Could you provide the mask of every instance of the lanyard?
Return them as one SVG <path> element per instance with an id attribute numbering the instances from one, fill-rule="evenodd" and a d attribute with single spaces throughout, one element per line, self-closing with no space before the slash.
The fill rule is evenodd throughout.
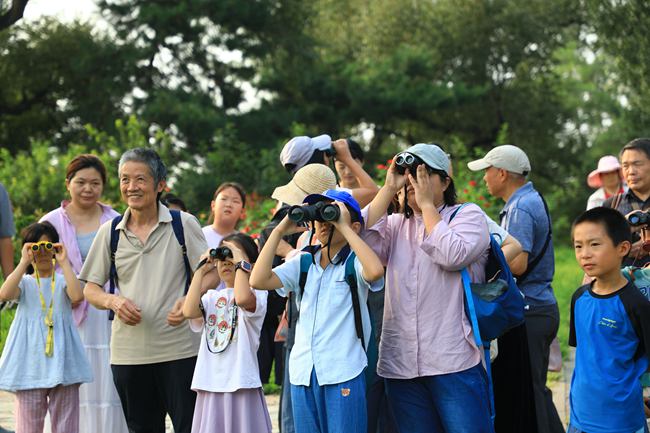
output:
<path id="1" fill-rule="evenodd" d="M 35 262 L 33 266 L 39 290 L 39 294 L 42 311 L 45 315 L 44 321 L 48 329 L 45 350 L 45 354 L 49 357 L 53 356 L 53 346 L 54 342 L 53 337 L 53 308 L 55 289 L 55 270 L 54 272 L 55 259 L 52 260 L 53 265 L 52 269 L 51 288 L 51 298 L 49 308 L 47 308 L 41 287 L 40 278 Z"/>

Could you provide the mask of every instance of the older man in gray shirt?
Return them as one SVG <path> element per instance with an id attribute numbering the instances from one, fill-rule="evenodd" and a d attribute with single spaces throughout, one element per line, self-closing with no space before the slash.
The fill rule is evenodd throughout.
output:
<path id="1" fill-rule="evenodd" d="M 165 433 L 165 413 L 169 413 L 176 433 L 190 433 L 196 395 L 190 388 L 198 347 L 199 334 L 192 333 L 182 314 L 183 295 L 187 277 L 182 248 L 174 233 L 171 212 L 158 200 L 165 185 L 166 168 L 154 150 L 138 148 L 127 151 L 122 155 L 119 165 L 120 188 L 123 200 L 129 205 L 121 221 L 115 227 L 119 241 L 114 256 L 120 294 L 105 293 L 102 287 L 109 279 L 111 264 L 111 221 L 100 227 L 79 277 L 86 285 L 84 291 L 87 300 L 97 308 L 112 310 L 116 316 L 112 326 L 111 347 L 111 368 L 130 432 Z M 198 263 L 200 255 L 207 250 L 207 244 L 197 220 L 191 215 L 181 211 L 180 216 L 183 229 L 187 256 L 192 267 Z"/>

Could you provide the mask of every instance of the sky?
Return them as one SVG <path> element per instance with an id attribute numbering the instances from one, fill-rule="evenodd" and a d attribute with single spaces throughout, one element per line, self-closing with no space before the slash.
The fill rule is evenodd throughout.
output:
<path id="1" fill-rule="evenodd" d="M 30 21 L 36 20 L 42 17 L 47 16 L 56 17 L 67 22 L 75 20 L 73 19 L 93 20 L 97 13 L 97 9 L 93 0 L 30 0 L 25 8 L 24 19 Z"/>

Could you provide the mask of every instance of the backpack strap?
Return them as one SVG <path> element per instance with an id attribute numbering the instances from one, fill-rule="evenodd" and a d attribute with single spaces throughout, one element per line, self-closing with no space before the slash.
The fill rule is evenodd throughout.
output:
<path id="1" fill-rule="evenodd" d="M 299 288 L 297 299 L 295 305 L 298 306 L 304 292 L 304 288 L 306 283 L 307 277 L 313 259 L 313 255 L 307 247 L 302 250 L 308 254 L 302 253 L 300 257 L 300 265 Z M 288 293 L 287 316 L 288 327 L 291 327 L 294 314 L 298 315 L 299 311 L 296 307 L 295 314 L 292 306 L 294 293 L 290 292 Z"/>
<path id="2" fill-rule="evenodd" d="M 298 296 L 298 303 L 302 298 L 310 266 L 312 263 L 313 257 L 311 253 L 301 254 L 300 263 L 299 289 Z"/>
<path id="3" fill-rule="evenodd" d="M 355 267 L 354 265 L 356 256 L 354 252 L 350 252 L 345 264 L 345 279 L 350 288 L 351 297 L 353 309 L 356 333 L 361 342 L 364 351 L 366 350 L 366 346 L 363 329 L 361 314 L 360 303 L 358 291 L 358 286 Z"/>
<path id="4" fill-rule="evenodd" d="M 550 243 L 552 236 L 552 225 L 548 208 L 547 204 L 541 193 L 537 192 L 542 201 L 547 218 L 548 222 L 548 231 L 546 239 L 542 249 L 538 255 L 528 264 L 525 272 L 517 278 L 518 283 L 523 282 L 537 266 L 544 256 Z"/>
<path id="5" fill-rule="evenodd" d="M 186 295 L 190 286 L 192 278 L 192 272 L 187 253 L 187 248 L 185 243 L 184 234 L 184 229 L 182 224 L 181 215 L 180 211 L 169 209 L 170 213 L 172 217 L 172 227 L 177 240 L 181 247 L 186 274 L 186 282 L 184 291 L 184 295 Z"/>
<path id="6" fill-rule="evenodd" d="M 110 259 L 109 282 L 109 294 L 115 294 L 115 289 L 117 285 L 117 279 L 118 279 L 115 262 L 115 257 L 119 239 L 120 234 L 116 227 L 123 219 L 123 215 L 118 215 L 111 221 L 110 242 Z M 109 314 L 109 320 L 114 320 L 114 311 L 110 309 Z"/>
<path id="7" fill-rule="evenodd" d="M 479 328 L 478 319 L 474 303 L 471 287 L 471 281 L 469 273 L 465 267 L 461 271 L 461 276 L 464 289 L 465 300 L 474 336 L 475 342 L 480 351 L 481 347 L 484 352 L 485 367 L 488 378 L 488 388 L 490 400 L 490 413 L 493 426 L 495 419 L 495 408 L 491 369 L 490 350 L 490 341 L 483 342 L 481 336 Z"/>

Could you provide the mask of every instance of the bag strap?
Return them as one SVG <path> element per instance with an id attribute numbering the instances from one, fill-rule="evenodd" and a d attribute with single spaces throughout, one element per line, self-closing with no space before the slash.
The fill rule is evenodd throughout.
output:
<path id="1" fill-rule="evenodd" d="M 109 294 L 115 294 L 115 290 L 117 286 L 117 281 L 118 279 L 115 262 L 115 257 L 119 240 L 120 234 L 116 227 L 123 219 L 123 215 L 119 215 L 112 219 L 111 223 L 110 240 L 110 259 L 109 282 Z M 109 320 L 114 320 L 114 311 L 110 309 L 109 314 Z"/>
<path id="2" fill-rule="evenodd" d="M 460 210 L 464 207 L 470 203 L 468 202 L 466 202 L 457 207 L 452 214 L 449 219 L 449 223 L 451 222 Z"/>
<path id="3" fill-rule="evenodd" d="M 170 213 L 172 217 L 172 227 L 177 240 L 181 247 L 186 274 L 186 282 L 184 290 L 184 295 L 186 295 L 190 286 L 192 278 L 192 272 L 187 253 L 187 248 L 185 243 L 184 234 L 184 229 L 182 224 L 181 215 L 180 211 L 169 209 Z"/>
<path id="4" fill-rule="evenodd" d="M 303 251 L 308 253 L 301 254 L 300 259 L 300 271 L 298 293 L 297 299 L 295 305 L 297 306 L 302 298 L 309 270 L 312 263 L 313 257 L 312 253 L 304 249 Z M 292 324 L 294 314 L 300 314 L 296 308 L 295 313 L 292 307 L 293 299 L 293 293 L 289 291 L 288 297 L 288 301 L 286 309 L 288 322 L 288 327 L 291 327 L 291 322 Z"/>
<path id="5" fill-rule="evenodd" d="M 618 193 L 615 197 L 612 202 L 612 208 L 616 210 L 618 210 L 617 209 L 621 202 L 623 197 L 623 195 L 622 193 Z"/>
<path id="6" fill-rule="evenodd" d="M 490 400 L 490 412 L 492 423 L 494 426 L 495 414 L 494 393 L 493 389 L 491 369 L 490 350 L 490 341 L 483 342 L 480 333 L 478 322 L 478 320 L 471 288 L 471 280 L 466 267 L 461 270 L 461 276 L 464 289 L 465 300 L 469 314 L 469 318 L 471 323 L 475 341 L 480 351 L 482 347 L 484 351 L 485 367 L 487 375 L 488 388 Z"/>
<path id="7" fill-rule="evenodd" d="M 345 279 L 350 288 L 351 297 L 353 309 L 356 333 L 361 342 L 364 351 L 366 350 L 366 346 L 363 329 L 361 314 L 360 303 L 358 291 L 358 286 L 355 267 L 354 265 L 356 256 L 354 252 L 351 252 L 348 257 L 345 264 Z"/>
<path id="8" fill-rule="evenodd" d="M 538 255 L 528 265 L 525 272 L 521 275 L 519 277 L 517 281 L 520 283 L 524 281 L 536 267 L 543 258 L 546 252 L 551 240 L 552 236 L 552 225 L 548 208 L 547 204 L 544 198 L 541 193 L 537 192 L 542 201 L 547 218 L 548 222 L 548 231 L 546 239 L 542 249 Z"/>

